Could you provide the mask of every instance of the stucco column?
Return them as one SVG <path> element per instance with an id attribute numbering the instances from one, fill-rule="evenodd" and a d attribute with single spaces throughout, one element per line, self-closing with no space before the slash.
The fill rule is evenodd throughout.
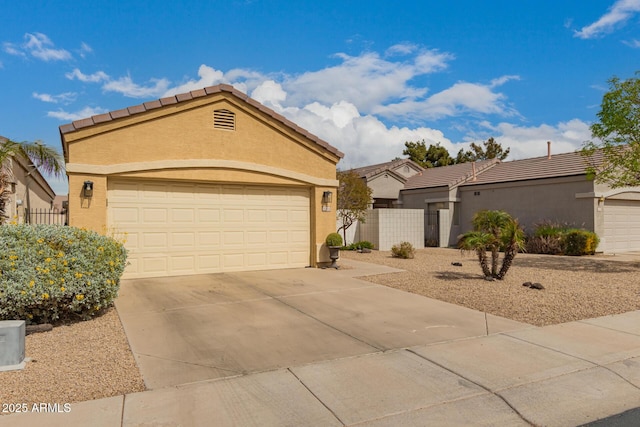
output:
<path id="1" fill-rule="evenodd" d="M 106 176 L 87 175 L 74 174 L 69 176 L 69 225 L 75 227 L 84 228 L 104 234 L 107 227 L 107 180 Z M 83 188 L 85 180 L 93 182 L 93 194 L 90 198 L 84 197 Z"/>

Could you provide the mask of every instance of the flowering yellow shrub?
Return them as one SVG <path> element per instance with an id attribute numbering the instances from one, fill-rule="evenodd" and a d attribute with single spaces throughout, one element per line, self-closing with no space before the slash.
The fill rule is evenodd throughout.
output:
<path id="1" fill-rule="evenodd" d="M 40 323 L 71 319 L 88 319 L 113 303 L 119 288 L 119 280 L 125 268 L 127 252 L 122 243 L 94 232 L 72 227 L 48 225 L 21 225 L 9 224 L 0 226 L 0 320 L 22 319 L 30 323 Z"/>

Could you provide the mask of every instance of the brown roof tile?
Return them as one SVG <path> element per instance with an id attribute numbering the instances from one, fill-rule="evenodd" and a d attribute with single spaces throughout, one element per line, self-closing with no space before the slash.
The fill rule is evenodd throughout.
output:
<path id="1" fill-rule="evenodd" d="M 587 164 L 585 158 L 576 152 L 565 153 L 552 155 L 550 159 L 547 156 L 503 162 L 479 175 L 477 181 L 464 183 L 464 186 L 490 183 L 507 182 L 536 179 L 581 175 L 587 174 L 585 170 Z"/>
<path id="2" fill-rule="evenodd" d="M 399 159 L 388 162 L 366 166 L 352 169 L 352 171 L 359 175 L 359 176 L 363 178 L 367 178 L 378 174 L 384 171 L 387 171 L 398 166 L 400 166 L 406 163 L 410 163 L 416 166 L 420 169 L 423 169 L 417 164 L 409 159 Z"/>
<path id="3" fill-rule="evenodd" d="M 460 164 L 425 169 L 423 172 L 409 178 L 406 183 L 404 189 L 406 190 L 410 189 L 429 188 L 445 186 L 451 187 L 459 185 L 465 181 L 473 178 L 473 164 L 469 162 Z M 477 179 L 497 164 L 500 160 L 494 159 L 475 162 Z"/>
<path id="4" fill-rule="evenodd" d="M 112 117 L 109 112 L 104 114 L 96 115 L 92 116 L 92 119 L 95 124 L 113 120 L 112 119 Z"/>
<path id="5" fill-rule="evenodd" d="M 171 96 L 173 97 L 167 97 L 159 99 L 159 100 L 162 105 L 163 106 L 170 105 L 178 103 L 176 96 Z"/>
<path id="6" fill-rule="evenodd" d="M 186 93 L 147 102 L 124 109 L 116 110 L 109 113 L 89 118 L 76 121 L 70 124 L 66 124 L 59 127 L 60 132 L 62 136 L 67 133 L 73 132 L 81 128 L 92 126 L 98 123 L 114 120 L 156 109 L 165 106 L 187 101 L 196 98 L 222 92 L 228 92 L 237 98 L 256 108 L 262 112 L 316 143 L 330 152 L 341 158 L 345 155 L 342 152 L 325 141 L 310 133 L 271 109 L 256 101 L 236 89 L 232 86 L 227 84 L 222 84 L 215 86 L 211 86 L 196 90 Z M 63 149 L 66 151 L 63 137 Z"/>
<path id="7" fill-rule="evenodd" d="M 142 104 L 147 111 L 149 110 L 156 109 L 162 107 L 162 102 L 161 104 L 160 100 L 156 100 L 152 101 L 146 102 Z"/>
<path id="8" fill-rule="evenodd" d="M 141 113 L 148 111 L 147 110 L 143 104 L 139 104 L 139 105 L 128 107 L 127 109 L 131 115 Z"/>
<path id="9" fill-rule="evenodd" d="M 190 92 L 191 96 L 194 98 L 202 97 L 207 95 L 206 91 L 203 89 L 199 89 Z"/>
<path id="10" fill-rule="evenodd" d="M 129 110 L 125 108 L 125 109 L 116 110 L 109 113 L 114 120 L 120 118 L 126 117 L 130 115 L 130 114 Z"/>

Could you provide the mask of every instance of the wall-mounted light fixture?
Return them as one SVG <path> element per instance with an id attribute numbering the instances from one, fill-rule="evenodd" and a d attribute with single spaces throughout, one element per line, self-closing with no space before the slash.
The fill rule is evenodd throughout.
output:
<path id="1" fill-rule="evenodd" d="M 93 184 L 95 184 L 91 181 L 85 181 L 83 185 L 82 192 L 84 198 L 91 198 L 93 195 Z"/>
<path id="2" fill-rule="evenodd" d="M 325 191 L 324 193 L 323 191 L 322 202 L 324 204 L 331 204 L 332 200 L 332 192 L 330 191 Z"/>
<path id="3" fill-rule="evenodd" d="M 330 206 L 332 202 L 332 192 L 330 191 L 324 191 L 322 197 L 322 211 L 324 212 L 328 212 L 332 211 Z"/>

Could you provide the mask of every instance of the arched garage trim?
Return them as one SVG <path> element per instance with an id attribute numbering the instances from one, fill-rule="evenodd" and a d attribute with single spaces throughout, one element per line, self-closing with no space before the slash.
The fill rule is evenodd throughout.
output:
<path id="1" fill-rule="evenodd" d="M 259 172 L 296 180 L 301 182 L 319 186 L 338 187 L 338 180 L 323 179 L 296 172 L 289 170 L 269 166 L 246 162 L 227 160 L 210 160 L 194 159 L 192 160 L 168 160 L 148 162 L 126 163 L 106 165 L 97 165 L 70 163 L 66 165 L 67 172 L 72 173 L 99 175 L 110 175 L 135 172 L 169 169 L 206 168 L 221 168 Z"/>

